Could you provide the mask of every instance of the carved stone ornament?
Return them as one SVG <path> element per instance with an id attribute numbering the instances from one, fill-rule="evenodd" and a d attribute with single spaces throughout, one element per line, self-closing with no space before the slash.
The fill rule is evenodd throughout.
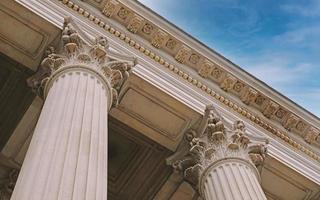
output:
<path id="1" fill-rule="evenodd" d="M 125 57 L 112 52 L 108 48 L 108 42 L 106 38 L 101 36 L 96 38 L 94 42 L 79 30 L 79 29 L 70 18 L 66 18 L 64 24 L 62 32 L 61 41 L 62 44 L 60 48 L 57 52 L 53 47 L 49 47 L 46 52 L 45 57 L 41 63 L 37 72 L 27 80 L 29 86 L 42 97 L 45 97 L 44 90 L 48 81 L 58 72 L 71 67 L 78 67 L 90 69 L 106 80 L 111 87 L 113 100 L 113 104 L 117 106 L 117 99 L 118 93 L 124 83 L 128 78 L 130 69 L 134 66 L 135 60 L 134 58 Z"/>
<path id="2" fill-rule="evenodd" d="M 183 45 L 179 50 L 175 56 L 175 58 L 178 62 L 183 63 L 189 58 L 191 51 L 191 49 L 190 48 Z"/>
<path id="3" fill-rule="evenodd" d="M 317 137 L 320 137 L 320 131 L 317 129 L 313 127 L 310 127 L 306 134 L 305 134 L 304 138 L 306 142 L 310 144 L 315 142 L 317 139 Z"/>
<path id="4" fill-rule="evenodd" d="M 210 61 L 206 60 L 202 63 L 202 64 L 198 72 L 200 76 L 205 77 L 203 78 L 207 78 L 212 73 L 214 65 L 213 67 L 213 65 Z"/>
<path id="5" fill-rule="evenodd" d="M 299 120 L 299 118 L 295 115 L 291 113 L 284 122 L 283 124 L 284 128 L 290 131 L 294 126 L 295 128 L 295 126 Z"/>
<path id="6" fill-rule="evenodd" d="M 136 33 L 142 25 L 144 20 L 143 18 L 137 15 L 135 15 L 130 21 L 127 27 L 128 30 L 133 33 Z"/>
<path id="7" fill-rule="evenodd" d="M 252 102 L 254 102 L 258 95 L 258 92 L 252 88 L 250 87 L 249 86 L 242 96 L 241 99 L 243 102 L 244 103 L 248 105 Z"/>
<path id="8" fill-rule="evenodd" d="M 127 9 L 123 7 L 121 7 L 118 12 L 117 15 L 117 16 L 123 20 L 126 20 L 128 17 L 130 13 L 131 12 Z"/>
<path id="9" fill-rule="evenodd" d="M 220 86 L 221 88 L 222 89 L 226 91 L 230 91 L 233 87 L 234 85 L 237 81 L 236 77 L 233 76 L 229 74 L 227 74 L 225 78 L 222 82 Z"/>
<path id="10" fill-rule="evenodd" d="M 113 0 L 111 0 L 107 2 L 102 11 L 103 14 L 108 17 L 112 17 L 113 15 L 116 11 L 117 6 L 119 3 Z"/>
<path id="11" fill-rule="evenodd" d="M 9 172 L 8 177 L 0 180 L 0 200 L 10 200 L 10 198 L 12 194 L 14 188 L 18 177 L 19 171 L 16 169 L 11 169 Z"/>
<path id="12" fill-rule="evenodd" d="M 148 35 L 150 35 L 152 32 L 154 28 L 153 25 L 149 24 L 151 23 L 147 23 L 143 26 L 142 31 L 142 32 Z"/>
<path id="13" fill-rule="evenodd" d="M 166 47 L 172 50 L 177 46 L 177 41 L 175 39 L 171 38 L 170 37 L 166 43 Z"/>
<path id="14" fill-rule="evenodd" d="M 287 111 L 283 108 L 280 107 L 276 112 L 275 115 L 277 118 L 282 119 L 287 113 Z"/>
<path id="15" fill-rule="evenodd" d="M 154 47 L 158 48 L 162 47 L 165 43 L 168 37 L 168 34 L 163 31 L 159 29 L 159 30 L 155 32 L 151 41 L 151 43 Z"/>
<path id="16" fill-rule="evenodd" d="M 238 80 L 234 85 L 233 88 L 233 90 L 239 94 L 240 94 L 245 86 L 246 85 L 242 82 Z"/>
<path id="17" fill-rule="evenodd" d="M 255 166 L 259 166 L 263 164 L 266 154 L 266 148 L 265 143 L 254 144 L 248 137 L 244 123 L 241 121 L 235 121 L 231 130 L 227 130 L 221 117 L 220 117 L 212 106 L 207 106 L 204 117 L 198 129 L 197 130 L 191 129 L 186 132 L 183 142 L 175 154 L 171 157 L 167 159 L 167 163 L 173 166 L 175 171 L 181 173 L 186 181 L 188 182 L 198 191 L 201 176 L 205 170 L 215 163 L 228 158 L 246 160 Z"/>
<path id="18" fill-rule="evenodd" d="M 268 118 L 270 118 L 275 112 L 279 107 L 280 106 L 276 103 L 272 101 L 271 100 L 263 111 L 262 113 Z"/>
<path id="19" fill-rule="evenodd" d="M 199 57 L 201 56 L 195 53 L 192 53 L 189 59 L 189 62 L 193 64 L 197 64 L 199 61 L 201 57 Z"/>

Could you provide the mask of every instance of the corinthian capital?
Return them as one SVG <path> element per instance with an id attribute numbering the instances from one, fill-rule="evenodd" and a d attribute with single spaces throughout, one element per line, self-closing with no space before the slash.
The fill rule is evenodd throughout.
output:
<path id="1" fill-rule="evenodd" d="M 69 18 L 66 18 L 64 24 L 62 32 L 60 46 L 56 49 L 50 46 L 45 53 L 45 56 L 41 63 L 37 72 L 27 80 L 29 86 L 41 96 L 46 96 L 47 91 L 50 87 L 48 83 L 56 75 L 60 72 L 68 69 L 77 68 L 77 69 L 81 68 L 93 71 L 107 83 L 112 91 L 113 99 L 113 104 L 117 104 L 117 99 L 118 93 L 122 86 L 129 76 L 129 72 L 135 63 L 135 59 L 133 58 L 116 53 L 109 50 L 109 46 L 107 38 L 100 36 L 92 40 L 78 28 L 76 24 Z"/>
<path id="2" fill-rule="evenodd" d="M 212 165 L 222 160 L 229 159 L 237 159 L 246 161 L 252 164 L 253 167 L 263 164 L 266 152 L 266 148 L 264 144 L 254 144 L 249 138 L 246 132 L 245 124 L 241 121 L 235 121 L 231 130 L 227 129 L 222 118 L 212 106 L 207 106 L 205 113 L 199 128 L 196 130 L 189 130 L 186 132 L 184 140 L 177 152 L 172 157 L 168 158 L 168 164 L 171 164 L 175 170 L 183 175 L 184 179 L 197 189 L 201 177 L 205 170 L 209 168 Z"/>

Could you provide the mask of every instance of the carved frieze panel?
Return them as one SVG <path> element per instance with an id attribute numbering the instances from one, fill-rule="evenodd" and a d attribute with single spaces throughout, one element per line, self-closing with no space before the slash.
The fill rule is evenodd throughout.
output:
<path id="1" fill-rule="evenodd" d="M 237 81 L 237 78 L 230 74 L 227 74 L 226 76 L 220 85 L 221 89 L 222 89 L 226 91 L 230 91 L 234 86 Z"/>
<path id="2" fill-rule="evenodd" d="M 280 108 L 275 112 L 275 116 L 278 120 L 282 121 L 288 112 L 287 111 L 287 110 L 282 107 L 278 107 Z"/>
<path id="3" fill-rule="evenodd" d="M 164 45 L 168 38 L 168 34 L 163 31 L 159 29 L 160 30 L 158 30 L 154 33 L 152 38 L 151 43 L 154 47 L 159 48 L 163 46 Z"/>
<path id="4" fill-rule="evenodd" d="M 239 80 L 237 80 L 233 87 L 233 92 L 234 90 L 237 94 L 238 95 L 242 94 L 246 85 L 241 81 Z"/>
<path id="5" fill-rule="evenodd" d="M 284 128 L 288 130 L 289 131 L 293 128 L 295 127 L 299 120 L 299 118 L 295 115 L 291 113 L 290 113 L 287 118 L 286 118 L 282 124 Z"/>
<path id="6" fill-rule="evenodd" d="M 144 21 L 144 19 L 138 15 L 134 15 L 134 17 L 132 17 L 128 25 L 127 24 L 127 28 L 130 32 L 135 33 L 140 29 Z"/>
<path id="7" fill-rule="evenodd" d="M 195 65 L 199 62 L 201 58 L 200 55 L 199 55 L 196 53 L 192 53 L 189 58 L 189 62 Z"/>
<path id="8" fill-rule="evenodd" d="M 130 14 L 130 10 L 124 7 L 121 7 L 117 13 L 117 16 L 124 21 L 127 19 L 128 19 L 128 18 Z"/>
<path id="9" fill-rule="evenodd" d="M 300 120 L 296 125 L 295 129 L 300 133 L 302 133 L 306 130 L 307 126 L 306 122 L 305 122 L 302 120 Z"/>
<path id="10" fill-rule="evenodd" d="M 201 76 L 205 78 L 206 78 L 211 75 L 212 72 L 214 67 L 213 63 L 212 63 L 208 60 L 204 60 L 198 72 L 200 76 Z"/>
<path id="11" fill-rule="evenodd" d="M 317 138 L 320 137 L 319 134 L 320 136 L 320 131 L 317 129 L 313 127 L 310 127 L 308 131 L 306 133 L 304 137 L 305 141 L 308 143 L 312 143 L 316 142 Z"/>
<path id="12" fill-rule="evenodd" d="M 166 43 L 165 47 L 171 50 L 173 50 L 177 47 L 178 41 L 177 40 L 173 38 L 169 38 L 167 42 Z"/>
<path id="13" fill-rule="evenodd" d="M 147 23 L 144 24 L 142 28 L 142 32 L 147 35 L 151 35 L 151 34 L 154 30 L 155 29 L 153 25 L 152 24 L 147 22 Z"/>
<path id="14" fill-rule="evenodd" d="M 214 65 L 214 67 L 211 74 L 212 79 L 218 83 L 219 83 L 223 80 L 225 72 L 217 65 Z"/>
<path id="15" fill-rule="evenodd" d="M 263 94 L 259 93 L 258 94 L 255 100 L 255 104 L 259 106 L 260 107 L 262 107 L 267 100 L 267 99 Z"/>
<path id="16" fill-rule="evenodd" d="M 188 59 L 191 53 L 191 49 L 188 47 L 184 45 L 182 46 L 181 46 L 179 50 L 175 56 L 175 58 L 178 62 L 183 63 L 185 63 Z"/>
<path id="17" fill-rule="evenodd" d="M 258 95 L 258 92 L 254 89 L 250 87 L 247 87 L 245 91 L 241 97 L 242 102 L 248 105 L 252 102 L 254 102 Z"/>
<path id="18" fill-rule="evenodd" d="M 270 118 L 275 112 L 279 107 L 280 106 L 276 103 L 270 100 L 266 107 L 264 108 L 263 113 L 267 118 Z"/>
<path id="19" fill-rule="evenodd" d="M 118 7 L 119 3 L 118 2 L 114 0 L 111 0 L 107 2 L 102 11 L 103 14 L 108 17 L 112 17 L 114 14 L 115 13 L 118 11 Z"/>

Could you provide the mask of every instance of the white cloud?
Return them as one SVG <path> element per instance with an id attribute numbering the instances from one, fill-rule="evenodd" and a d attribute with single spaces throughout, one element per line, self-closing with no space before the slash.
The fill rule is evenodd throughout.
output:
<path id="1" fill-rule="evenodd" d="M 292 13 L 297 14 L 308 17 L 315 17 L 320 16 L 320 0 L 312 0 L 312 1 L 308 3 L 308 1 L 302 1 L 301 0 L 302 4 L 287 4 L 282 6 L 282 9 L 285 11 Z"/>

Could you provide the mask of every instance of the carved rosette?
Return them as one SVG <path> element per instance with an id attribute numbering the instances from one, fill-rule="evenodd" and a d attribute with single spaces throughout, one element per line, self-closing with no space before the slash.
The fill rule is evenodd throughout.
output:
<path id="1" fill-rule="evenodd" d="M 41 63 L 39 69 L 36 74 L 35 74 L 27 80 L 29 86 L 41 96 L 45 97 L 50 87 L 50 82 L 54 81 L 55 76 L 63 71 L 74 68 L 88 70 L 94 72 L 106 85 L 111 91 L 112 95 L 113 105 L 117 105 L 117 101 L 118 93 L 124 83 L 129 76 L 129 72 L 134 63 L 115 59 L 114 57 L 109 55 L 110 51 L 108 49 L 108 43 L 107 39 L 101 36 L 96 38 L 95 41 L 90 41 L 79 33 L 70 19 L 66 19 L 64 25 L 62 32 L 61 41 L 62 44 L 57 54 L 56 51 L 53 47 L 49 47 L 45 53 L 45 57 Z"/>
<path id="2" fill-rule="evenodd" d="M 172 157 L 168 159 L 168 163 L 172 165 L 175 171 L 182 173 L 185 180 L 191 184 L 196 190 L 199 190 L 199 185 L 201 177 L 208 168 L 218 162 L 229 158 L 243 160 L 248 162 L 253 166 L 257 167 L 263 164 L 266 154 L 266 149 L 265 144 L 255 144 L 251 141 L 246 133 L 245 126 L 242 121 L 235 121 L 232 130 L 227 130 L 221 118 L 211 106 L 206 108 L 205 115 L 198 131 L 190 130 L 185 134 L 185 140 L 186 144 L 182 151 L 187 151 L 182 155 L 180 150 Z"/>

